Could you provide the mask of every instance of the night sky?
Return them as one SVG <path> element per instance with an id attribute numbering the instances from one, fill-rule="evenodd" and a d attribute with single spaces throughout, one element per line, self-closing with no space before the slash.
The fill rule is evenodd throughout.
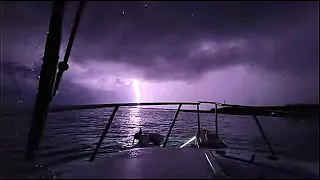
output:
<path id="1" fill-rule="evenodd" d="M 64 73 L 58 93 L 54 99 L 53 104 L 75 104 L 164 101 L 192 101 L 201 100 L 224 101 L 230 103 L 252 105 L 278 105 L 298 103 L 319 103 L 319 2 L 168 2 L 92 2 L 88 1 L 85 8 L 69 61 L 70 69 Z M 52 4 L 51 2 L 7 2 L 1 2 L 1 79 L 2 103 L 9 105 L 34 103 L 39 77 Z M 65 13 L 61 54 L 60 59 L 63 59 L 78 3 L 68 1 Z"/>

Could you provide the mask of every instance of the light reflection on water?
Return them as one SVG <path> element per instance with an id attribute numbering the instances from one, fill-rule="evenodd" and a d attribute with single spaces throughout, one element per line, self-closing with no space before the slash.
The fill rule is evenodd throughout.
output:
<path id="1" fill-rule="evenodd" d="M 141 125 L 140 108 L 141 107 L 136 107 L 138 108 L 128 108 L 129 113 L 129 117 L 130 123 L 131 123 L 135 126 L 129 128 L 129 133 L 128 133 L 126 138 L 123 138 L 123 146 L 128 147 L 132 145 L 133 138 L 132 134 L 134 134 L 138 132 Z"/>

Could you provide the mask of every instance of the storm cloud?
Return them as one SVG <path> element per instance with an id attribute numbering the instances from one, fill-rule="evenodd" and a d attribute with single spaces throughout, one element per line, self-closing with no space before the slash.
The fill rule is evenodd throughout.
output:
<path id="1" fill-rule="evenodd" d="M 285 71 L 289 73 L 299 73 L 305 71 L 318 71 L 319 48 L 318 23 L 318 8 L 317 3 L 308 2 L 304 3 L 295 2 L 281 3 L 262 3 L 252 2 L 248 3 L 230 2 L 207 2 L 197 3 L 193 2 L 181 3 L 162 3 L 150 5 L 146 8 L 139 4 L 112 4 L 105 2 L 89 5 L 82 23 L 78 43 L 79 51 L 75 50 L 74 56 L 77 61 L 85 61 L 92 58 L 102 61 L 124 62 L 142 69 L 145 74 L 144 78 L 153 78 L 157 79 L 184 78 L 200 75 L 205 72 L 241 64 L 251 65 L 269 71 Z M 126 12 L 122 17 L 121 11 Z M 87 51 L 80 51 L 86 47 Z"/>
<path id="2" fill-rule="evenodd" d="M 202 99 L 225 100 L 235 103 L 252 104 L 318 103 L 319 77 L 319 2 L 230 2 L 88 2 L 81 21 L 69 62 L 70 68 L 64 75 L 56 102 L 65 104 L 62 95 L 69 98 L 70 104 L 75 103 L 104 101 L 108 102 L 135 101 L 133 84 L 134 80 L 139 80 L 142 97 L 142 101 L 177 100 L 198 100 Z M 34 85 L 25 85 L 26 91 L 36 92 L 37 80 L 41 65 L 52 2 L 2 2 L 1 39 L 1 69 L 3 82 L 14 76 L 17 83 L 2 84 L 1 88 L 6 89 L 19 88 L 15 84 L 30 79 Z M 68 2 L 65 14 L 61 52 L 62 59 L 77 6 L 76 2 Z M 74 101 L 70 100 L 80 94 L 84 96 L 83 100 Z M 263 95 L 268 94 L 268 98 Z"/>

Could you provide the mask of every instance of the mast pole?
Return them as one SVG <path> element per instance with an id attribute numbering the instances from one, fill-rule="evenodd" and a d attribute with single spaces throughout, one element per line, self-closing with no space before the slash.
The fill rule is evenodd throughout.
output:
<path id="1" fill-rule="evenodd" d="M 41 137 L 45 126 L 49 105 L 52 99 L 52 94 L 57 68 L 59 57 L 60 46 L 61 40 L 61 35 L 63 19 L 65 2 L 63 1 L 54 1 L 53 4 L 51 18 L 46 42 L 44 55 L 43 62 L 41 69 L 40 76 L 41 77 L 39 81 L 37 95 L 33 115 L 33 120 L 32 120 L 28 137 L 26 153 L 26 160 L 32 160 L 35 152 L 38 148 Z"/>

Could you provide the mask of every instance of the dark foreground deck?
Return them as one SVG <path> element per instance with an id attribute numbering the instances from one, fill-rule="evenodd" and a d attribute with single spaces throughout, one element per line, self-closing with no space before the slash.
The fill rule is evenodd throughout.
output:
<path id="1" fill-rule="evenodd" d="M 136 148 L 134 149 L 127 150 L 108 158 L 99 159 L 93 162 L 69 168 L 69 170 L 56 178 L 61 178 L 100 179 L 185 179 L 223 179 L 231 177 L 233 178 L 248 179 L 267 178 L 265 179 L 282 178 L 286 179 L 289 178 L 299 179 L 304 177 L 294 175 L 287 172 L 282 172 L 278 170 L 227 158 L 224 158 L 215 154 L 208 150 L 195 148 Z M 313 178 L 309 176 L 308 178 Z"/>

